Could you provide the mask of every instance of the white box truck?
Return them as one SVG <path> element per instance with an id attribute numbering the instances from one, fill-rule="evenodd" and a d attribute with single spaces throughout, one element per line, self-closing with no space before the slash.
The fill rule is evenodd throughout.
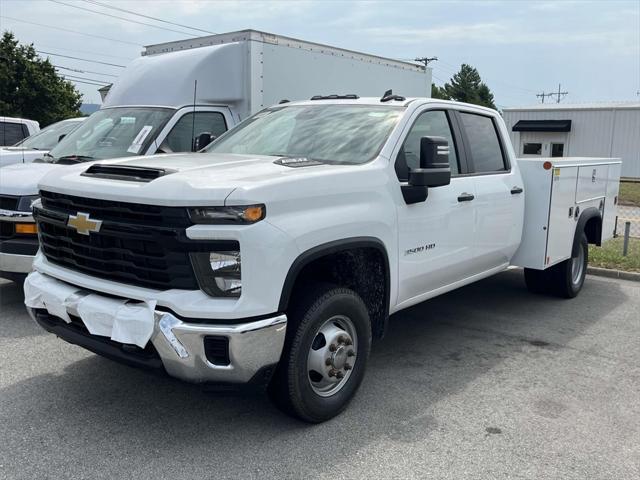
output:
<path id="1" fill-rule="evenodd" d="M 219 138 L 198 155 L 169 155 L 104 161 L 70 167 L 41 181 L 41 203 L 34 208 L 42 247 L 25 282 L 25 302 L 32 317 L 47 331 L 92 351 L 132 365 L 153 368 L 191 382 L 233 385 L 267 382 L 270 395 L 283 410 L 313 423 L 338 415 L 354 395 L 364 376 L 372 340 L 383 337 L 389 314 L 517 265 L 524 267 L 529 288 L 571 298 L 577 296 L 585 281 L 589 244 L 599 244 L 612 236 L 621 161 L 610 159 L 580 159 L 516 160 L 503 119 L 496 111 L 472 105 L 428 99 L 407 98 L 392 94 L 379 98 L 318 99 L 269 107 Z"/>
<path id="2" fill-rule="evenodd" d="M 44 156 L 47 163 L 11 165 L 0 170 L 0 275 L 10 279 L 23 278 L 30 270 L 37 243 L 30 205 L 37 197 L 39 180 L 48 172 L 69 164 L 111 158 L 191 151 L 200 148 L 253 113 L 284 100 L 308 99 L 315 95 L 342 94 L 381 95 L 387 88 L 417 96 L 430 96 L 431 70 L 414 64 L 251 30 L 247 30 L 146 47 L 143 56 L 130 63 L 108 93 L 102 107 Z M 24 225 L 19 232 L 15 225 Z"/>

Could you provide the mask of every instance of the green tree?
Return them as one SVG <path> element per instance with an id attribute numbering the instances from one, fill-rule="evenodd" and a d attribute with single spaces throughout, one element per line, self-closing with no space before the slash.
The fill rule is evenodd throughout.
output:
<path id="1" fill-rule="evenodd" d="M 450 99 L 458 101 L 480 105 L 495 109 L 494 97 L 488 86 L 482 81 L 477 69 L 467 64 L 462 64 L 459 72 L 453 75 L 449 83 L 444 84 L 443 89 Z"/>
<path id="2" fill-rule="evenodd" d="M 20 45 L 11 32 L 5 31 L 0 41 L 0 116 L 22 117 L 39 121 L 41 127 L 66 118 L 80 116 L 79 110 L 83 96 L 72 83 L 59 76 L 49 60 L 38 57 L 33 45 Z"/>
<path id="3" fill-rule="evenodd" d="M 451 99 L 443 87 L 440 87 L 432 83 L 431 88 L 431 97 L 437 99 L 449 100 Z"/>

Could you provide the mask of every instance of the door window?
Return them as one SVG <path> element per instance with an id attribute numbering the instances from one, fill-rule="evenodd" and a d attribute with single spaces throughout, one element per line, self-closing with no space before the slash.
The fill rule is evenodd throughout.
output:
<path id="1" fill-rule="evenodd" d="M 399 180 L 407 182 L 409 169 L 418 168 L 420 160 L 420 142 L 422 137 L 429 136 L 434 136 L 443 137 L 447 140 L 450 147 L 449 160 L 452 175 L 456 175 L 460 172 L 455 144 L 446 112 L 441 110 L 431 110 L 423 113 L 419 116 L 411 128 L 397 156 L 395 166 Z"/>
<path id="2" fill-rule="evenodd" d="M 478 173 L 497 172 L 508 170 L 507 168 L 498 136 L 493 119 L 486 116 L 461 112 L 460 117 L 469 142 L 469 147 L 474 166 L 474 172 Z"/>
<path id="3" fill-rule="evenodd" d="M 24 128 L 22 124 L 18 123 L 8 122 L 0 122 L 0 145 L 7 146 L 13 145 L 27 137 L 28 135 Z"/>
<path id="4" fill-rule="evenodd" d="M 562 143 L 552 143 L 551 146 L 551 156 L 554 157 L 563 157 L 564 148 L 564 144 Z"/>
<path id="5" fill-rule="evenodd" d="M 542 144 L 540 143 L 524 143 L 523 146 L 523 152 L 521 152 L 525 155 L 541 155 L 542 153 Z"/>
<path id="6" fill-rule="evenodd" d="M 189 113 L 182 116 L 174 126 L 163 143 L 162 150 L 166 151 L 166 145 L 173 152 L 187 152 L 193 150 L 193 140 L 198 137 L 201 133 L 209 133 L 215 137 L 219 136 L 227 130 L 225 119 L 223 114 L 219 112 L 195 112 L 195 120 L 194 113 Z"/>

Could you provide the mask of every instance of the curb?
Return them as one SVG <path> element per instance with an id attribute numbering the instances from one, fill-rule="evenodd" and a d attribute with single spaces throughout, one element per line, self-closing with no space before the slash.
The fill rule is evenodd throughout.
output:
<path id="1" fill-rule="evenodd" d="M 588 266 L 587 273 L 592 275 L 605 277 L 622 279 L 627 280 L 640 282 L 640 273 L 609 269 Z"/>

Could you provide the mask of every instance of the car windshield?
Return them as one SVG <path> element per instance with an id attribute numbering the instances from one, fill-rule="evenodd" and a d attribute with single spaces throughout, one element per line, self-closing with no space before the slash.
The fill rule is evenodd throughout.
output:
<path id="1" fill-rule="evenodd" d="M 119 107 L 100 110 L 91 115 L 81 126 L 68 135 L 48 153 L 56 160 L 72 159 L 78 161 L 98 159 L 113 158 L 143 154 L 146 149 L 173 114 L 175 110 L 166 108 L 140 107 Z"/>
<path id="2" fill-rule="evenodd" d="M 15 146 L 26 149 L 45 150 L 50 150 L 59 142 L 60 136 L 68 134 L 80 125 L 82 121 L 74 120 L 64 120 L 48 126 L 39 132 L 31 136 L 16 144 Z"/>
<path id="3" fill-rule="evenodd" d="M 379 152 L 402 114 L 404 107 L 400 107 L 342 104 L 297 105 L 274 107 L 258 113 L 205 148 L 207 152 L 280 156 L 313 160 L 331 163 L 358 164 L 372 160 Z"/>

